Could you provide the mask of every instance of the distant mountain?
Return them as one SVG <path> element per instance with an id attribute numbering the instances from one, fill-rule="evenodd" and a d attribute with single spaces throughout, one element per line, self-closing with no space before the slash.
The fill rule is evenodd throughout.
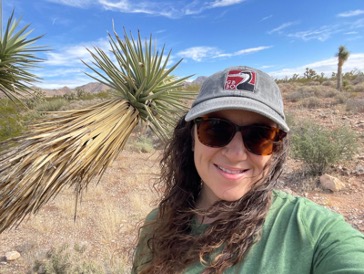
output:
<path id="1" fill-rule="evenodd" d="M 194 80 L 190 82 L 188 81 L 184 82 L 184 85 L 187 86 L 196 85 L 201 86 L 204 81 L 205 81 L 207 77 L 205 76 L 202 76 L 198 77 Z"/>
<path id="2" fill-rule="evenodd" d="M 106 91 L 110 89 L 111 88 L 101 83 L 97 82 L 92 82 L 85 85 L 78 87 L 80 89 L 84 90 L 86 92 L 95 93 L 103 91 Z"/>
<path id="3" fill-rule="evenodd" d="M 96 82 L 92 82 L 90 83 L 76 87 L 72 89 L 66 86 L 58 89 L 46 89 L 36 88 L 41 90 L 48 96 L 61 96 L 68 93 L 74 92 L 79 89 L 89 93 L 95 93 L 103 91 L 110 89 L 109 87 L 101 83 Z"/>
<path id="4" fill-rule="evenodd" d="M 200 76 L 196 78 L 192 83 L 199 85 L 202 85 L 203 83 L 207 78 L 206 76 Z"/>
<path id="5" fill-rule="evenodd" d="M 36 87 L 35 88 L 40 90 L 44 92 L 47 96 L 61 96 L 65 94 L 75 92 L 79 89 L 89 93 L 97 93 L 102 91 L 106 91 L 110 89 L 109 87 L 101 83 L 97 82 L 90 82 L 90 83 L 73 88 L 70 88 L 66 86 L 58 89 L 44 89 Z M 200 85 L 205 81 L 207 77 L 205 76 L 201 76 L 191 82 L 187 82 L 183 83 L 187 86 L 192 85 Z"/>

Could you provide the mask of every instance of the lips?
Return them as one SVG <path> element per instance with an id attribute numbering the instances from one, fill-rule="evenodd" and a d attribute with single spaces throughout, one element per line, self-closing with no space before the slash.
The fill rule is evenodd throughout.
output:
<path id="1" fill-rule="evenodd" d="M 228 174 L 233 174 L 231 175 L 237 174 L 241 174 L 249 170 L 247 169 L 237 169 L 225 168 L 221 166 L 215 164 L 216 167 L 220 170 Z"/>

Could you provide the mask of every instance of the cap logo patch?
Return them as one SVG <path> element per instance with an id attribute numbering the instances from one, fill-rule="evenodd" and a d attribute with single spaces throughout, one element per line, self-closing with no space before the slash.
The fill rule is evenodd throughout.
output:
<path id="1" fill-rule="evenodd" d="M 225 90 L 240 90 L 251 91 L 253 92 L 255 87 L 256 81 L 256 73 L 253 71 L 249 71 L 238 69 L 234 69 L 236 70 L 232 70 L 228 71 L 225 82 Z"/>

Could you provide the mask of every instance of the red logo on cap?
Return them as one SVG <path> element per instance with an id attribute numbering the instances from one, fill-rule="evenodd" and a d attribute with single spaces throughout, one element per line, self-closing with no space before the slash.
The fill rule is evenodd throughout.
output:
<path id="1" fill-rule="evenodd" d="M 236 69 L 237 70 L 230 70 L 227 75 L 225 83 L 225 90 L 239 90 L 254 91 L 256 80 L 256 73 L 252 71 L 248 71 Z"/>

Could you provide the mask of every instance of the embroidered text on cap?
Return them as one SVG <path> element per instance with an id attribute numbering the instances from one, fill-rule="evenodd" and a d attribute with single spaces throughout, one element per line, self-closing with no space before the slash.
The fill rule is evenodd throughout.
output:
<path id="1" fill-rule="evenodd" d="M 232 70 L 229 70 L 226 77 L 225 84 L 225 90 L 239 90 L 254 91 L 256 80 L 256 73 L 253 71 L 249 71 L 243 70 L 236 69 Z"/>

